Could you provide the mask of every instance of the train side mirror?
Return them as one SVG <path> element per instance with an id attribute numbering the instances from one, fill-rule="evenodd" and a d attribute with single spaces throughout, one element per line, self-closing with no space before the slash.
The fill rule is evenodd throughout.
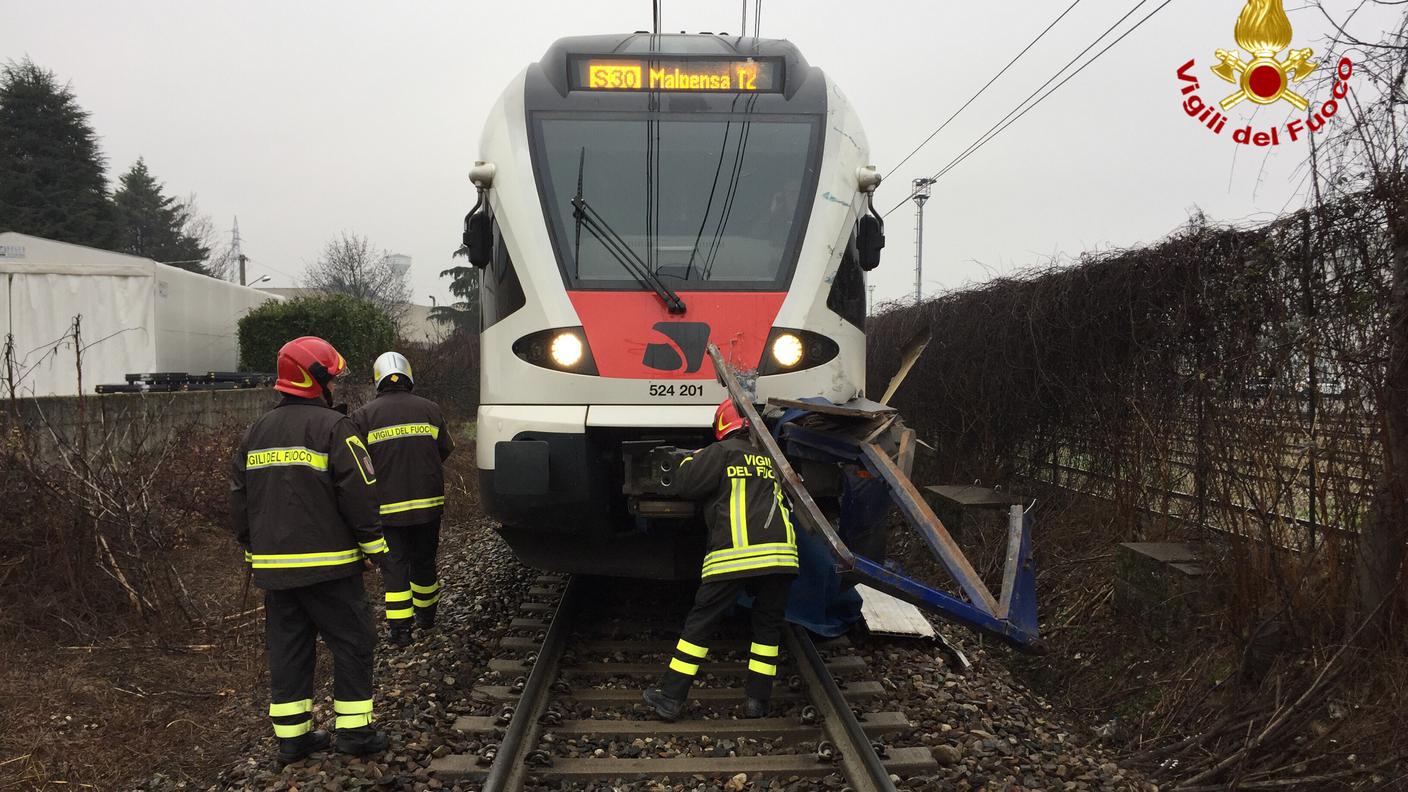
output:
<path id="1" fill-rule="evenodd" d="M 872 213 L 861 217 L 858 224 L 856 243 L 858 255 L 858 264 L 862 270 L 868 272 L 875 269 L 879 265 L 881 258 L 881 252 L 885 245 L 884 226 L 883 220 L 874 214 L 872 208 Z"/>
<path id="2" fill-rule="evenodd" d="M 467 257 L 471 264 L 480 268 L 488 266 L 492 259 L 493 245 L 492 222 L 490 216 L 485 212 L 479 211 L 468 214 L 465 219 L 465 225 L 462 240 L 467 252 Z"/>

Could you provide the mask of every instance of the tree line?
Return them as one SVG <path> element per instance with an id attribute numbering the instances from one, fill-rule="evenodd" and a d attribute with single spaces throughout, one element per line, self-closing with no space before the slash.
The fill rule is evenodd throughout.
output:
<path id="1" fill-rule="evenodd" d="M 82 108 L 69 85 L 61 83 L 54 73 L 26 59 L 0 65 L 0 229 L 141 256 L 199 273 L 220 276 L 227 267 L 228 253 L 211 255 L 218 246 L 212 221 L 197 210 L 193 195 L 183 199 L 172 196 L 140 157 L 118 179 L 116 189 L 109 190 L 106 160 L 87 111 Z"/>

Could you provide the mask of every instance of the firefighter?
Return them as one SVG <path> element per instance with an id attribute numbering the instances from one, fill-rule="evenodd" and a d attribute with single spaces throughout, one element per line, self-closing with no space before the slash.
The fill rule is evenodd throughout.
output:
<path id="1" fill-rule="evenodd" d="M 379 476 L 377 485 L 380 516 L 390 553 L 383 570 L 390 644 L 402 648 L 412 641 L 412 616 L 420 629 L 433 628 L 441 587 L 435 568 L 444 498 L 443 464 L 455 447 L 438 405 L 411 392 L 415 385 L 409 360 L 397 352 L 387 352 L 378 357 L 372 370 L 378 396 L 351 416 L 365 437 Z"/>
<path id="2" fill-rule="evenodd" d="M 704 558 L 700 585 L 668 667 L 658 686 L 645 690 L 644 699 L 663 720 L 678 718 L 692 683 L 709 651 L 708 644 L 731 606 L 742 592 L 752 595 L 752 640 L 745 685 L 745 717 L 756 718 L 766 715 L 779 660 L 781 636 L 789 589 L 800 565 L 790 510 L 775 475 L 772 459 L 752 446 L 746 432 L 748 423 L 731 401 L 724 401 L 715 412 L 716 443 L 683 459 L 678 467 L 671 493 L 682 498 L 703 500 L 709 550 Z"/>
<path id="3" fill-rule="evenodd" d="M 376 635 L 361 576 L 371 560 L 379 564 L 389 555 L 378 518 L 373 462 L 353 422 L 332 408 L 331 381 L 346 370 L 345 360 L 326 340 L 306 335 L 285 344 L 278 353 L 276 389 L 285 396 L 250 427 L 233 460 L 232 513 L 237 539 L 244 548 L 254 583 L 265 590 L 266 638 L 271 690 L 270 714 L 283 765 L 328 747 L 332 741 L 326 731 L 313 730 L 312 705 L 317 635 L 333 654 L 336 750 L 362 756 L 386 750 L 389 738 L 373 727 L 373 657 Z"/>

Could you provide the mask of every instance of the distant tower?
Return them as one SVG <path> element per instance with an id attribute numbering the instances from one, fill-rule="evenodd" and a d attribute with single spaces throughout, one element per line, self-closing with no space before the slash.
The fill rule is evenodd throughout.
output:
<path id="1" fill-rule="evenodd" d="M 235 216 L 232 234 L 231 252 L 235 259 L 238 265 L 238 269 L 239 285 L 246 285 L 246 264 L 247 258 L 242 252 L 241 241 L 237 216 Z"/>
<path id="2" fill-rule="evenodd" d="M 407 255 L 399 254 L 390 254 L 386 256 L 386 261 L 399 278 L 407 275 L 412 265 L 412 257 Z"/>
<path id="3" fill-rule="evenodd" d="M 931 178 L 920 178 L 912 180 L 912 197 L 916 205 L 916 237 L 915 268 L 915 301 L 917 305 L 922 299 L 922 278 L 924 215 L 924 206 L 930 196 L 930 189 L 935 180 Z"/>

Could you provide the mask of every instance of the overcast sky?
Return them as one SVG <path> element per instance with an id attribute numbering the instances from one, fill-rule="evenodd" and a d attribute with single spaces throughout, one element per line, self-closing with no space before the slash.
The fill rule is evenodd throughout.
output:
<path id="1" fill-rule="evenodd" d="M 140 155 L 173 195 L 196 193 L 199 207 L 227 232 L 237 214 L 253 278 L 269 274 L 276 286 L 291 285 L 324 242 L 345 230 L 367 235 L 380 247 L 412 256 L 416 301 L 449 298 L 439 271 L 446 267 L 474 193 L 465 176 L 474 159 L 485 115 L 508 81 L 559 36 L 647 29 L 651 18 L 649 2 L 259 2 L 50 2 L 0 0 L 0 60 L 28 57 L 70 83 L 101 138 L 113 181 Z M 1299 200 L 1305 144 L 1252 150 L 1210 133 L 1184 115 L 1175 70 L 1192 57 L 1209 100 L 1231 92 L 1207 72 L 1215 48 L 1231 48 L 1240 0 L 1175 0 L 1111 51 L 935 185 L 927 210 L 924 287 L 928 294 L 1090 249 L 1132 245 L 1161 237 L 1199 208 L 1217 220 L 1266 218 Z M 1131 7 L 1136 0 L 1084 0 L 1026 57 L 896 174 L 888 171 L 1067 6 L 1066 0 L 985 2 L 763 0 L 762 36 L 789 38 L 849 94 L 868 130 L 873 160 L 888 177 L 877 201 L 885 211 L 906 196 L 910 179 L 935 173 Z M 913 293 L 913 205 L 891 214 L 886 260 L 872 277 L 878 301 Z M 742 4 L 663 0 L 665 31 L 738 31 Z M 1311 46 L 1320 58 L 1330 26 L 1308 0 L 1287 0 L 1297 47 Z M 1368 6 L 1352 19 L 1350 33 L 1374 41 L 1401 9 Z M 1286 120 L 1288 104 L 1260 110 L 1258 127 Z M 1326 0 L 1326 8 L 1340 20 L 1361 3 Z M 1244 102 L 1229 127 L 1252 118 Z M 1158 6 L 1148 0 L 1125 27 Z"/>

